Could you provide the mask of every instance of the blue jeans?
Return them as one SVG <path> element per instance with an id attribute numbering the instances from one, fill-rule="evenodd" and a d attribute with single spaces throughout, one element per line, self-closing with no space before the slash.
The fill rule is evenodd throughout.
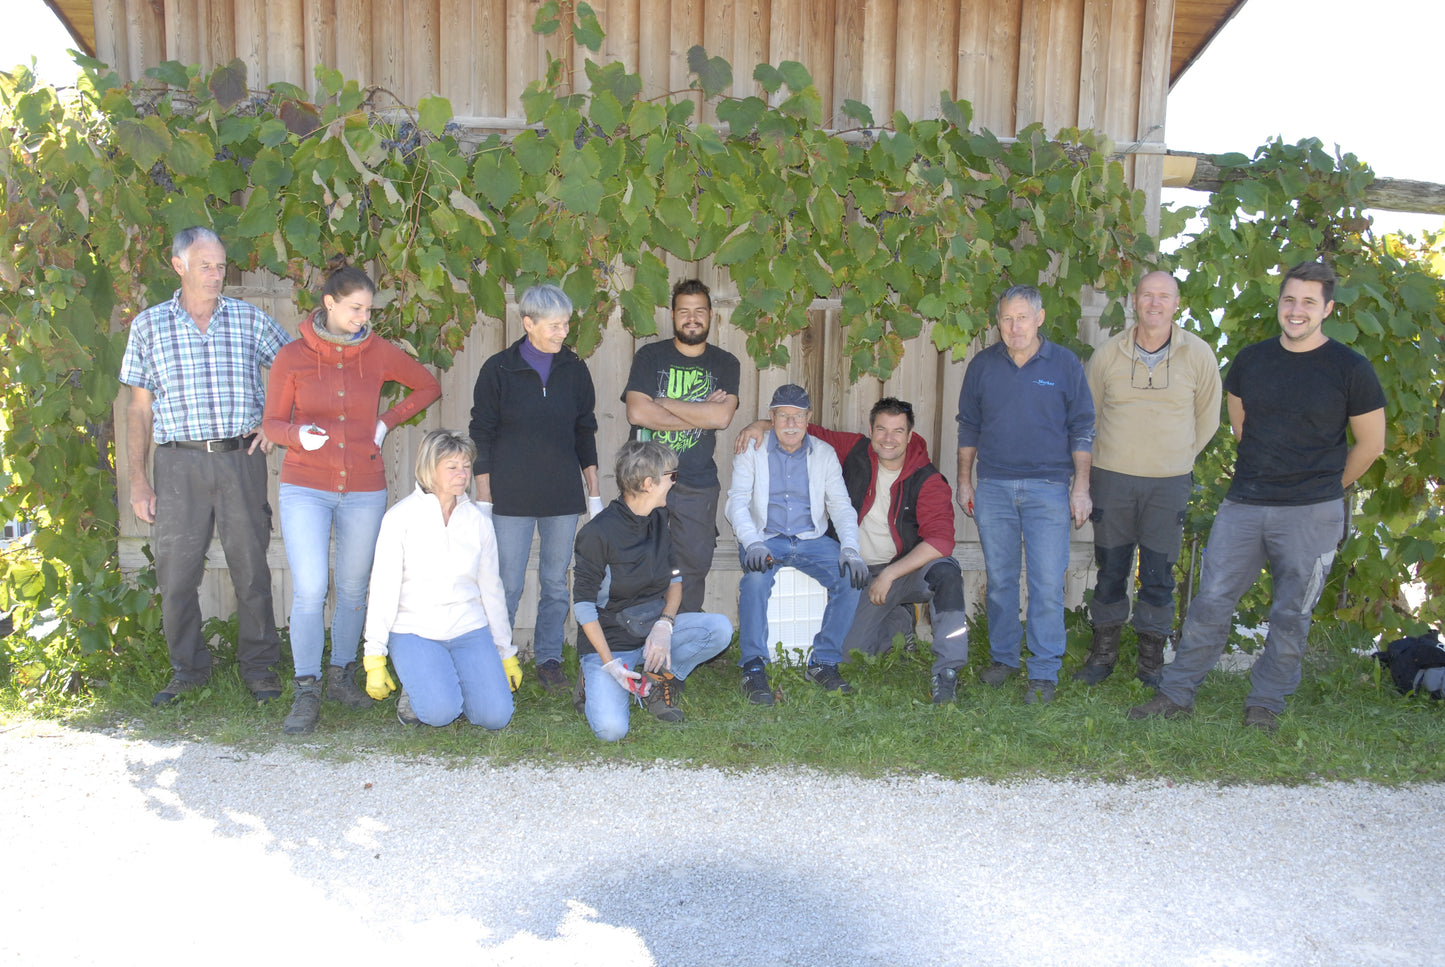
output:
<path id="1" fill-rule="evenodd" d="M 619 741 L 628 731 L 631 694 L 603 670 L 601 658 L 595 652 L 581 655 L 580 668 L 585 684 L 585 712 L 589 725 L 597 737 L 604 741 Z M 674 626 L 671 650 L 671 672 L 684 681 L 697 665 L 721 653 L 730 643 L 733 629 L 727 617 L 718 613 L 697 613 L 678 614 Z M 628 651 L 613 651 L 613 659 L 620 659 L 631 669 L 641 671 L 643 662 L 643 649 L 639 647 Z"/>
<path id="2" fill-rule="evenodd" d="M 1250 669 L 1251 691 L 1244 704 L 1283 713 L 1286 699 L 1299 685 L 1312 616 L 1330 572 L 1338 544 L 1344 533 L 1345 511 L 1342 499 L 1301 506 L 1248 505 L 1225 499 L 1219 507 L 1206 545 L 1199 593 L 1190 604 L 1174 660 L 1165 667 L 1159 692 L 1178 705 L 1192 705 L 1196 692 L 1225 649 L 1233 624 L 1235 607 L 1267 564 L 1274 585 L 1265 646 Z"/>
<path id="3" fill-rule="evenodd" d="M 293 587 L 289 624 L 295 676 L 320 676 L 324 640 L 323 611 L 331 577 L 329 556 L 333 529 L 336 543 L 335 579 L 336 599 L 331 628 L 331 664 L 342 666 L 355 661 L 364 621 L 369 581 L 377 537 L 387 501 L 387 491 L 336 493 L 283 483 L 279 487 L 280 521 Z"/>
<path id="4" fill-rule="evenodd" d="M 489 628 L 485 626 L 449 640 L 439 641 L 411 634 L 391 633 L 387 647 L 401 684 L 405 688 L 415 714 L 425 724 L 438 727 L 449 724 L 462 714 L 471 723 L 491 730 L 502 729 L 513 715 L 513 697 Z"/>
<path id="5" fill-rule="evenodd" d="M 1069 555 L 1071 520 L 1068 484 L 1038 479 L 999 480 L 979 479 L 975 494 L 975 519 L 985 560 L 990 653 L 993 661 L 1020 668 L 1024 630 L 1019 618 L 1019 582 L 1023 559 L 1020 545 L 1027 555 L 1027 640 L 1030 656 L 1028 679 L 1056 682 L 1065 649 L 1064 587 Z"/>
<path id="6" fill-rule="evenodd" d="M 564 626 L 569 607 L 567 572 L 572 556 L 577 527 L 578 514 L 543 517 L 516 517 L 493 514 L 493 524 L 497 539 L 499 568 L 509 619 L 515 629 L 517 609 L 524 587 L 534 528 L 540 537 L 539 568 L 539 597 L 533 637 L 534 660 L 537 665 L 562 658 Z"/>
<path id="7" fill-rule="evenodd" d="M 767 608 L 778 567 L 791 566 L 817 580 L 827 591 L 828 597 L 820 629 L 813 642 L 809 663 L 822 664 L 839 664 L 843 659 L 842 644 L 852 623 L 859 595 L 839 568 L 840 545 L 834 540 L 826 537 L 804 540 L 774 536 L 764 541 L 775 562 L 773 567 L 759 572 L 744 572 L 739 585 L 740 665 L 745 666 L 754 659 L 768 660 L 768 629 Z M 740 562 L 745 556 L 745 547 L 738 547 Z"/>

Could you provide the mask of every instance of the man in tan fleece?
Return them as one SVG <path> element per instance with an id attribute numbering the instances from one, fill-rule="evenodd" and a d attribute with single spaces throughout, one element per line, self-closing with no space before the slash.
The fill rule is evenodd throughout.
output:
<path id="1" fill-rule="evenodd" d="M 1144 683 L 1157 687 L 1163 666 L 1163 650 L 1174 620 L 1174 565 L 1180 549 L 1185 511 L 1192 491 L 1192 470 L 1195 459 L 1220 426 L 1221 382 L 1217 359 L 1204 340 L 1178 326 L 1179 292 L 1177 282 L 1166 272 L 1148 272 L 1137 284 L 1134 302 L 1135 323 L 1100 347 L 1087 362 L 1086 373 L 1097 415 L 1091 488 L 1097 577 L 1091 612 L 1093 644 L 1085 665 L 1072 676 L 1092 686 L 1109 677 L 1118 659 L 1122 626 L 1130 617 L 1129 587 L 1134 577 L 1135 548 L 1138 552 L 1138 590 L 1132 616 L 1138 644 L 1136 675 Z"/>

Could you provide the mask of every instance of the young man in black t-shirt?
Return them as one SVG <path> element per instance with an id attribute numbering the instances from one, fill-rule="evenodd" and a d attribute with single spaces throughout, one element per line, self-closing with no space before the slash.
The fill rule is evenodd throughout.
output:
<path id="1" fill-rule="evenodd" d="M 1318 601 L 1345 526 L 1344 492 L 1383 453 L 1386 429 L 1383 390 L 1368 359 L 1324 335 L 1322 325 L 1333 309 L 1334 272 L 1328 265 L 1312 262 L 1295 266 L 1283 278 L 1278 306 L 1281 336 L 1243 348 L 1230 367 L 1224 382 L 1231 425 L 1239 444 L 1234 479 L 1211 529 L 1199 592 L 1189 608 L 1175 660 L 1166 667 L 1154 700 L 1130 710 L 1129 718 L 1175 717 L 1192 713 L 1195 693 L 1224 650 L 1238 602 L 1267 564 L 1274 582 L 1266 645 L 1251 669 L 1251 691 L 1245 702 L 1245 724 L 1274 732 L 1288 696 L 1297 688 L 1313 610 Z M 1348 445 L 1347 428 L 1356 442 Z"/>
<path id="2" fill-rule="evenodd" d="M 720 485 L 714 458 L 715 432 L 728 427 L 738 406 L 740 367 L 736 356 L 707 342 L 711 321 L 711 297 L 706 285 L 695 279 L 677 282 L 672 294 L 673 339 L 644 345 L 637 352 L 622 396 L 634 439 L 655 439 L 678 453 L 678 479 L 667 500 L 671 539 L 682 575 L 683 592 L 681 613 L 703 610 L 706 576 L 711 566 L 717 538 L 716 519 Z"/>

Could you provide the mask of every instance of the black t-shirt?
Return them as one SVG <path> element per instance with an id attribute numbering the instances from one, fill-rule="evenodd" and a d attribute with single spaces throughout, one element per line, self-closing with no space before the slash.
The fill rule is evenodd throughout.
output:
<path id="1" fill-rule="evenodd" d="M 736 356 L 708 343 L 699 357 L 687 356 L 677 350 L 672 339 L 645 345 L 636 352 L 622 399 L 625 403 L 627 392 L 636 391 L 655 399 L 664 398 L 688 401 L 702 401 L 719 388 L 732 395 L 739 393 L 740 366 Z M 631 439 L 652 439 L 664 443 L 679 456 L 679 481 L 689 487 L 704 488 L 718 485 L 717 469 L 714 462 L 715 430 L 696 430 L 664 431 L 633 427 Z"/>
<path id="2" fill-rule="evenodd" d="M 1350 418 L 1382 408 L 1387 401 L 1370 361 L 1359 353 L 1332 339 L 1319 348 L 1301 353 L 1285 350 L 1278 336 L 1244 348 L 1230 366 L 1223 382 L 1227 392 L 1242 399 L 1245 416 L 1234 476 L 1227 498 L 1244 504 L 1305 505 L 1343 498 L 1342 476 L 1348 450 L 1346 430 Z"/>

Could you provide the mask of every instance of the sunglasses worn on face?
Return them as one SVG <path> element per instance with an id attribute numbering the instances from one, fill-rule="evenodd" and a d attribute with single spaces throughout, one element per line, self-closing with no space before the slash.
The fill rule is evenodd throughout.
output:
<path id="1" fill-rule="evenodd" d="M 678 476 L 678 470 L 677 469 L 666 471 L 662 474 L 672 483 L 676 483 Z"/>

